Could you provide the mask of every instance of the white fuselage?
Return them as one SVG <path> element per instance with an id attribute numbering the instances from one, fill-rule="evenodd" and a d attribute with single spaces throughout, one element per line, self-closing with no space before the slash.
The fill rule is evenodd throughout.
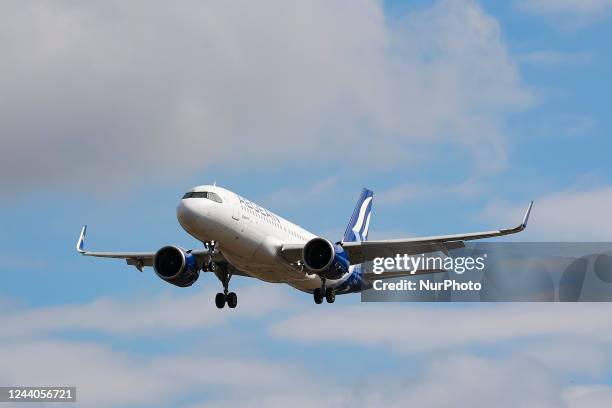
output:
<path id="1" fill-rule="evenodd" d="M 318 275 L 309 273 L 304 267 L 287 262 L 280 254 L 280 249 L 283 244 L 303 244 L 316 236 L 301 227 L 230 191 L 220 187 L 207 185 L 193 188 L 191 192 L 212 192 L 222 199 L 217 201 L 206 198 L 183 198 L 177 209 L 177 218 L 183 229 L 201 242 L 215 241 L 218 248 L 229 263 L 239 270 L 253 277 L 269 282 L 286 283 L 300 290 L 309 292 L 322 286 L 321 280 Z M 333 288 L 345 281 L 351 272 L 337 280 L 327 280 L 326 285 Z"/>

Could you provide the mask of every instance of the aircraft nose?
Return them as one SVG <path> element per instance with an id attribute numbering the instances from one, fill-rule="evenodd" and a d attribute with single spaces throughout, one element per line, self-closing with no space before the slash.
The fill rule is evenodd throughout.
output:
<path id="1" fill-rule="evenodd" d="M 181 225 L 185 226 L 191 224 L 195 221 L 196 215 L 196 211 L 195 204 L 193 199 L 182 199 L 178 205 L 176 211 L 178 220 Z"/>

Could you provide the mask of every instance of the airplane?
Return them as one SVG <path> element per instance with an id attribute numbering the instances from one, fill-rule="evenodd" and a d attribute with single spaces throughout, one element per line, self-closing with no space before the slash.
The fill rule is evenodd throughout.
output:
<path id="1" fill-rule="evenodd" d="M 372 287 L 373 279 L 386 279 L 438 272 L 441 270 L 396 271 L 375 275 L 365 271 L 364 263 L 380 257 L 393 257 L 397 254 L 415 255 L 436 252 L 448 254 L 450 250 L 464 247 L 464 241 L 495 237 L 518 233 L 525 229 L 534 201 L 529 204 L 521 223 L 513 228 L 463 234 L 384 240 L 368 241 L 374 191 L 363 188 L 341 241 L 334 242 L 316 235 L 237 194 L 214 184 L 195 187 L 184 194 L 176 210 L 178 222 L 185 231 L 203 244 L 202 248 L 188 250 L 174 245 L 165 246 L 155 252 L 94 252 L 85 250 L 84 243 L 87 225 L 83 226 L 76 247 L 77 252 L 85 256 L 122 259 L 142 272 L 144 267 L 152 267 L 159 278 L 178 287 L 188 287 L 195 283 L 201 272 L 213 272 L 221 282 L 224 291 L 216 294 L 215 303 L 219 310 L 226 305 L 230 308 L 237 307 L 237 294 L 229 291 L 229 281 L 234 275 L 256 278 L 266 282 L 287 284 L 301 291 L 312 294 L 315 304 L 321 304 L 324 299 L 329 303 L 334 303 L 336 294 L 356 293 Z"/>

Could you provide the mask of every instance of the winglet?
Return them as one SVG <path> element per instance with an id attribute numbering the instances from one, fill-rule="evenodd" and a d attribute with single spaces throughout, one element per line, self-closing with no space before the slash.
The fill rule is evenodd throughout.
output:
<path id="1" fill-rule="evenodd" d="M 76 247 L 77 252 L 83 254 L 85 253 L 84 246 L 84 241 L 86 233 L 86 229 L 87 227 L 88 226 L 84 225 L 81 231 L 80 236 L 77 242 Z"/>
<path id="2" fill-rule="evenodd" d="M 534 203 L 534 201 L 531 201 L 524 215 L 523 220 L 521 224 L 521 228 L 524 229 L 527 227 L 528 220 Z"/>

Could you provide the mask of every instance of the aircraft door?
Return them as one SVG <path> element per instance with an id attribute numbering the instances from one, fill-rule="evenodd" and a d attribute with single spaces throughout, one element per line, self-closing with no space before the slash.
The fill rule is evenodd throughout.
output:
<path id="1" fill-rule="evenodd" d="M 241 205 L 240 200 L 236 197 L 233 207 L 232 219 L 235 221 L 240 221 L 241 211 Z"/>

